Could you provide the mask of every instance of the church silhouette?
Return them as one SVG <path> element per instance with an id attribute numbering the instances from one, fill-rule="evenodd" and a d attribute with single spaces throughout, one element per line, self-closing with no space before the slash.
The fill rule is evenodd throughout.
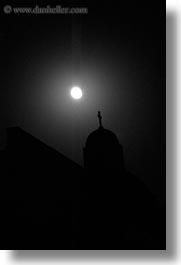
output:
<path id="1" fill-rule="evenodd" d="M 142 181 L 136 176 L 127 171 L 124 164 L 123 148 L 115 134 L 111 131 L 103 127 L 101 113 L 98 111 L 99 127 L 88 136 L 83 151 L 84 167 L 80 166 L 65 156 L 18 127 L 7 128 L 7 145 L 5 150 L 1 151 L 2 172 L 1 183 L 2 190 L 1 195 L 1 249 L 165 249 L 165 212 L 158 210 L 154 198 Z"/>

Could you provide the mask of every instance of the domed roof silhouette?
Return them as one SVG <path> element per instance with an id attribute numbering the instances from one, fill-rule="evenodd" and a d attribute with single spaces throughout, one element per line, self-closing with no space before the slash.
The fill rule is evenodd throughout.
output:
<path id="1" fill-rule="evenodd" d="M 90 134 L 87 138 L 86 142 L 85 147 L 83 150 L 84 156 L 84 167 L 89 169 L 92 170 L 99 170 L 107 172 L 107 170 L 118 171 L 123 171 L 124 167 L 123 154 L 122 147 L 119 143 L 119 141 L 117 137 L 113 132 L 109 130 L 104 128 L 102 125 L 102 117 L 100 111 L 98 111 L 99 124 L 99 128 L 90 133 Z"/>
<path id="2" fill-rule="evenodd" d="M 99 124 L 99 128 L 91 133 L 88 137 L 86 143 L 86 147 L 89 148 L 102 148 L 106 146 L 108 147 L 111 146 L 115 146 L 119 145 L 119 141 L 116 135 L 111 131 L 107 129 L 104 129 L 103 125 L 102 127 L 102 117 L 100 111 L 98 111 Z"/>
<path id="3" fill-rule="evenodd" d="M 86 147 L 90 148 L 94 146 L 102 148 L 102 147 L 109 146 L 115 146 L 119 144 L 119 142 L 117 136 L 111 131 L 107 129 L 102 128 L 104 127 L 99 127 L 99 128 L 91 133 L 88 137 L 86 143 Z"/>

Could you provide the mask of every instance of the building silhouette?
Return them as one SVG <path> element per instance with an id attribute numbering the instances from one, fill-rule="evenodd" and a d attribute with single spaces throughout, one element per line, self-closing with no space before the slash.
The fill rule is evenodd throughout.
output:
<path id="1" fill-rule="evenodd" d="M 84 155 L 84 165 L 85 169 L 93 171 L 95 170 L 98 171 L 124 171 L 124 167 L 123 152 L 122 147 L 119 143 L 118 139 L 115 134 L 111 131 L 107 129 L 105 129 L 102 125 L 102 117 L 100 111 L 98 112 L 99 124 L 99 128 L 91 133 L 87 138 L 85 148 L 83 149 Z"/>
<path id="2" fill-rule="evenodd" d="M 40 141 L 20 128 L 16 127 L 7 129 L 7 147 L 1 154 L 1 182 L 2 186 L 1 199 L 1 213 L 0 225 L 4 228 L 1 234 L 1 248 L 8 249 L 102 249 L 165 249 L 165 212 L 157 209 L 152 195 L 143 182 L 126 170 L 123 157 L 123 149 L 114 133 L 103 127 L 101 113 L 98 111 L 99 127 L 88 136 L 83 150 L 84 162 L 84 168 L 80 166 L 60 153 Z"/>

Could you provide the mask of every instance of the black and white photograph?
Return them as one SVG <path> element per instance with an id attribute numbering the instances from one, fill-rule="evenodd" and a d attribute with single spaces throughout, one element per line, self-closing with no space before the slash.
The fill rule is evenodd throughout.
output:
<path id="1" fill-rule="evenodd" d="M 2 0 L 0 22 L 1 64 L 0 113 L 0 249 L 35 250 L 166 250 L 166 27 L 166 2 L 162 0 L 152 1 L 75 1 L 64 0 L 50 1 L 22 1 Z"/>

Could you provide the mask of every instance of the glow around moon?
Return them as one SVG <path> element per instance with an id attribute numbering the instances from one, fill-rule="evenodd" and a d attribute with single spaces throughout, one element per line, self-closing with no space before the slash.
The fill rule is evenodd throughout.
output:
<path id="1" fill-rule="evenodd" d="M 73 87 L 70 92 L 70 93 L 72 97 L 72 98 L 77 100 L 81 98 L 82 96 L 82 91 L 80 87 Z"/>

